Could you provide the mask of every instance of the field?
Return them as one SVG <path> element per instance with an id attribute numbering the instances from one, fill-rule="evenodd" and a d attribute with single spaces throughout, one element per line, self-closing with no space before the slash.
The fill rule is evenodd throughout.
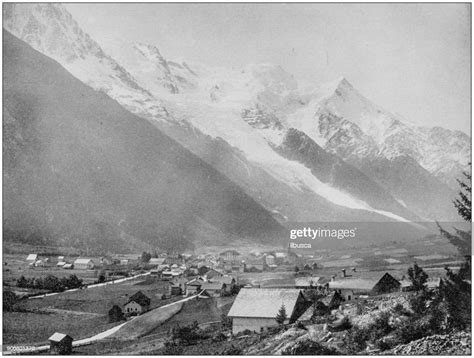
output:
<path id="1" fill-rule="evenodd" d="M 105 286 L 62 293 L 54 296 L 24 300 L 22 305 L 25 312 L 8 312 L 4 314 L 3 323 L 3 339 L 5 344 L 22 344 L 45 343 L 50 335 L 57 331 L 69 334 L 75 339 L 85 338 L 117 325 L 108 323 L 108 310 L 115 304 L 122 307 L 127 301 L 129 296 L 140 290 L 151 298 L 151 308 L 159 307 L 177 300 L 182 297 L 165 300 L 161 300 L 161 295 L 167 291 L 167 283 L 162 281 L 150 279 L 137 279 L 117 284 L 113 284 Z"/>
<path id="2" fill-rule="evenodd" d="M 27 255 L 13 254 L 3 254 L 3 282 L 13 286 L 18 278 L 22 276 L 30 278 L 33 277 L 43 278 L 49 275 L 52 275 L 60 278 L 63 277 L 67 277 L 74 274 L 81 279 L 87 284 L 95 282 L 98 279 L 97 270 L 81 270 L 77 269 L 67 270 L 60 268 L 58 268 L 53 264 L 43 267 L 30 268 L 25 260 Z"/>
<path id="3" fill-rule="evenodd" d="M 180 311 L 148 333 L 144 336 L 137 339 L 132 342 L 128 341 L 115 340 L 109 339 L 86 346 L 75 349 L 75 354 L 88 355 L 92 354 L 97 355 L 103 354 L 112 355 L 118 354 L 123 355 L 151 354 L 158 349 L 162 347 L 164 343 L 169 337 L 169 331 L 178 325 L 182 326 L 191 324 L 192 322 L 197 321 L 201 327 L 206 326 L 206 323 L 221 321 L 221 313 L 227 313 L 235 297 L 225 297 L 221 298 L 210 298 L 188 301 L 184 303 Z"/>
<path id="4" fill-rule="evenodd" d="M 68 333 L 75 339 L 85 338 L 108 329 L 116 325 L 118 323 L 108 323 L 108 317 L 83 314 L 84 315 L 59 313 L 44 313 L 22 312 L 4 312 L 3 317 L 3 344 L 30 345 L 37 345 L 46 344 L 48 339 L 53 333 L 58 332 Z"/>

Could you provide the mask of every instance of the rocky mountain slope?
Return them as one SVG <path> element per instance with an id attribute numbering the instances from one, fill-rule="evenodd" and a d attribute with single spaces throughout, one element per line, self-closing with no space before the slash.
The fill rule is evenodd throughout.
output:
<path id="1" fill-rule="evenodd" d="M 283 229 L 268 212 L 234 183 L 160 131 L 146 120 L 133 115 L 105 94 L 92 89 L 73 77 L 55 61 L 39 53 L 4 30 L 3 148 L 4 168 L 3 174 L 4 210 L 3 221 L 4 239 L 34 242 L 53 242 L 82 247 L 90 245 L 99 250 L 119 250 L 134 240 L 139 244 L 155 246 L 170 239 L 176 249 L 189 246 L 205 224 L 222 233 L 252 240 L 277 240 Z"/>
<path id="2" fill-rule="evenodd" d="M 301 88 L 293 77 L 279 66 L 271 64 L 256 64 L 240 69 L 212 68 L 187 61 L 172 61 L 165 58 L 156 46 L 142 43 L 130 44 L 113 41 L 99 45 L 84 32 L 60 4 L 6 4 L 4 8 L 4 27 L 40 51 L 58 61 L 75 76 L 95 89 L 106 93 L 132 112 L 146 119 L 238 184 L 250 195 L 281 221 L 310 221 L 435 220 L 446 221 L 458 218 L 450 200 L 455 196 L 456 179 L 466 167 L 470 154 L 470 140 L 464 133 L 438 128 L 423 128 L 417 127 L 375 105 L 361 94 L 344 78 L 329 84 L 315 84 L 310 88 Z"/>

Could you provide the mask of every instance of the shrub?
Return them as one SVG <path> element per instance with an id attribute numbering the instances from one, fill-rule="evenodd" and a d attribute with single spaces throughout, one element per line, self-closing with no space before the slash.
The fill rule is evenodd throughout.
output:
<path id="1" fill-rule="evenodd" d="M 282 351 L 282 355 L 340 355 L 339 351 L 338 351 L 333 348 L 326 347 L 317 342 L 309 340 L 304 340 L 306 341 L 301 341 L 297 343 L 293 346 L 286 349 Z"/>
<path id="2" fill-rule="evenodd" d="M 229 347 L 224 348 L 222 352 L 219 353 L 219 355 L 242 355 L 242 349 L 233 345 L 232 345 Z"/>
<path id="3" fill-rule="evenodd" d="M 359 352 L 365 349 L 367 345 L 367 341 L 369 340 L 369 336 L 370 332 L 367 328 L 362 328 L 358 326 L 353 326 L 350 330 L 346 331 L 346 333 L 343 339 L 343 346 L 347 354 L 354 354 Z"/>
<path id="4" fill-rule="evenodd" d="M 225 314 L 221 314 L 221 324 L 223 329 L 231 329 L 232 327 L 232 319 Z"/>
<path id="5" fill-rule="evenodd" d="M 16 304 L 19 300 L 17 296 L 13 292 L 4 290 L 3 293 L 3 310 L 9 312 L 14 311 L 14 308 Z"/>
<path id="6" fill-rule="evenodd" d="M 199 340 L 204 339 L 209 337 L 203 333 L 199 328 L 197 320 L 193 322 L 193 323 L 187 326 L 180 327 L 179 325 L 175 328 L 172 329 L 172 338 L 171 336 L 173 342 L 177 342 L 185 345 L 190 345 L 194 344 Z"/>

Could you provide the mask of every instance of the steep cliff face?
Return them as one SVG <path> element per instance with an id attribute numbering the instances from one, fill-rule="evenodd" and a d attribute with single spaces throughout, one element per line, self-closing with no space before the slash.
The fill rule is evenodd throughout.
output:
<path id="1" fill-rule="evenodd" d="M 42 241 L 106 250 L 119 249 L 132 240 L 152 246 L 160 246 L 165 240 L 173 240 L 176 248 L 189 246 L 202 231 L 201 222 L 222 233 L 255 240 L 278 240 L 283 228 L 267 211 L 230 180 L 167 136 L 147 121 L 133 115 L 103 93 L 95 91 L 72 76 L 56 62 L 42 55 L 9 33 L 4 31 L 4 89 L 3 93 L 4 113 L 4 138 L 3 155 L 6 160 L 3 175 L 4 209 L 3 224 L 5 240 Z"/>

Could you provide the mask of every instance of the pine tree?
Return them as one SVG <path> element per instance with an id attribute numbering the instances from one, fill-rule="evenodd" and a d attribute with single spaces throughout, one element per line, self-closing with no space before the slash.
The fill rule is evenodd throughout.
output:
<path id="1" fill-rule="evenodd" d="M 411 282 L 415 291 L 421 291 L 425 289 L 425 284 L 428 278 L 428 276 L 421 267 L 420 267 L 415 263 L 413 266 L 408 269 L 408 275 Z"/>
<path id="2" fill-rule="evenodd" d="M 465 220 L 469 222 L 471 221 L 471 174 L 467 172 L 463 172 L 463 173 L 467 180 L 467 183 L 458 179 L 457 180 L 461 188 L 459 192 L 459 198 L 453 201 L 454 205 L 458 211 L 459 215 Z"/>
<path id="3" fill-rule="evenodd" d="M 287 318 L 286 308 L 285 307 L 283 303 L 282 304 L 275 319 L 276 321 L 279 325 L 283 325 L 285 322 Z"/>

